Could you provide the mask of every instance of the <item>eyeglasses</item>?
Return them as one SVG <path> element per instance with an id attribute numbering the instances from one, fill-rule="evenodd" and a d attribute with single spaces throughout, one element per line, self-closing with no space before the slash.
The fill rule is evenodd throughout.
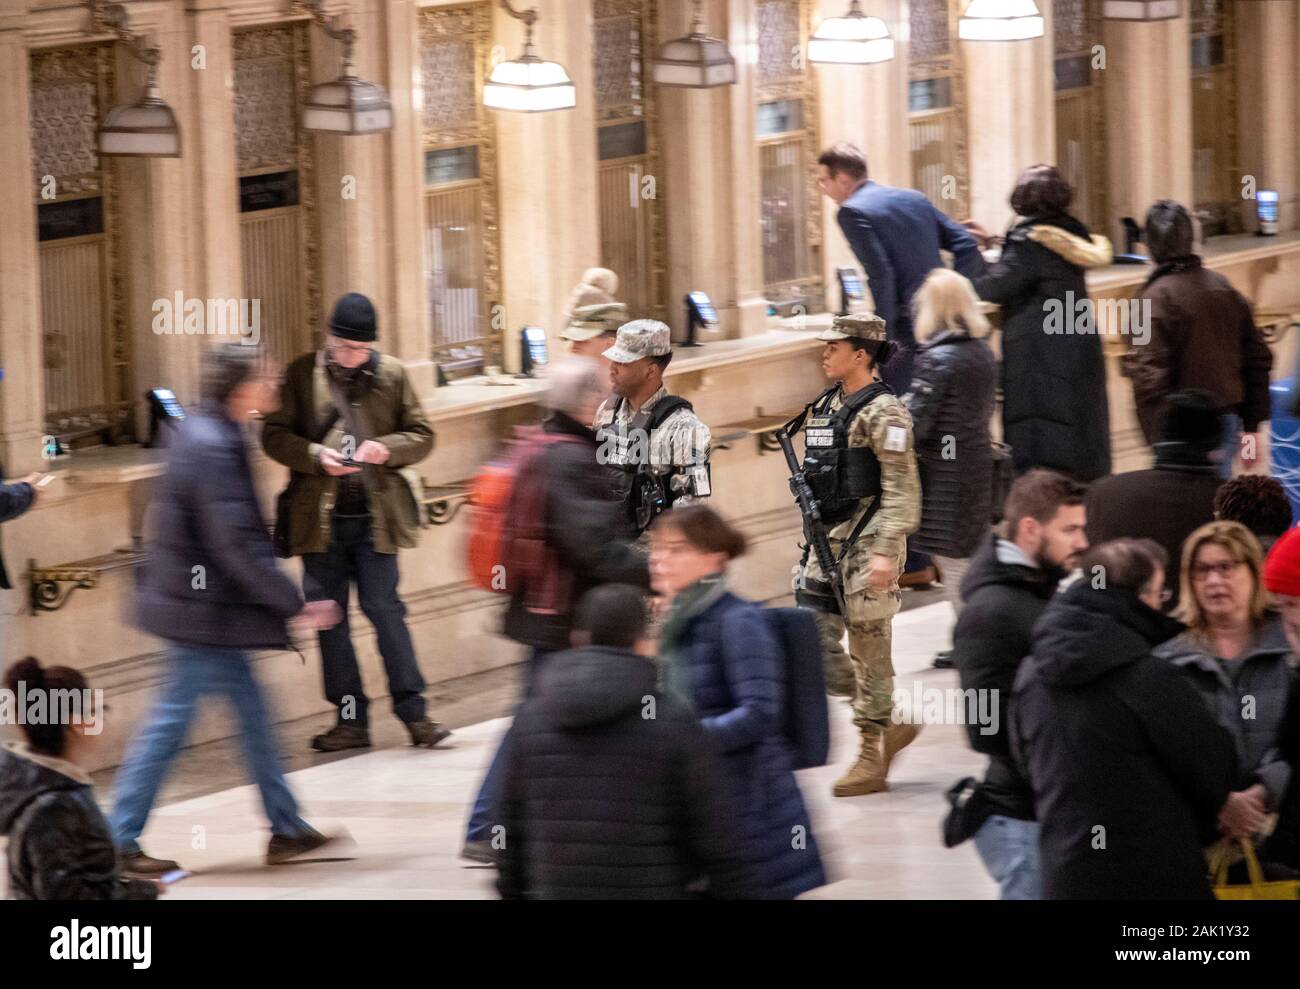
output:
<path id="1" fill-rule="evenodd" d="M 1204 581 L 1213 573 L 1225 578 L 1229 576 L 1240 567 L 1245 565 L 1244 561 L 1232 560 L 1209 564 L 1196 564 L 1191 567 L 1191 576 L 1193 580 Z"/>

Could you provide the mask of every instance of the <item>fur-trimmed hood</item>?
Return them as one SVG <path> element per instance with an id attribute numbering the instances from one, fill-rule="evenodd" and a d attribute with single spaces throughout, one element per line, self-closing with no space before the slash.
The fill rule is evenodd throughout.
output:
<path id="1" fill-rule="evenodd" d="M 1028 239 L 1054 252 L 1070 263 L 1086 269 L 1108 266 L 1113 261 L 1113 249 L 1109 239 L 1100 235 L 1092 235 L 1088 238 L 1079 236 L 1059 226 L 1044 224 L 1035 224 L 1028 227 L 1026 233 Z"/>

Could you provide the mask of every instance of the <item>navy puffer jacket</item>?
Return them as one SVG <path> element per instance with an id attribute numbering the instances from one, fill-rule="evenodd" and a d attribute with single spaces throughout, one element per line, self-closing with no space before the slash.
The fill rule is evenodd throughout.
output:
<path id="1" fill-rule="evenodd" d="M 783 657 L 775 634 L 759 606 L 727 592 L 691 622 L 682 637 L 692 704 L 714 751 L 721 755 L 723 783 L 739 813 L 737 839 L 745 842 L 745 858 L 754 865 L 755 879 L 764 898 L 789 899 L 827 882 L 808 814 L 793 771 L 793 752 L 780 724 L 784 696 Z"/>

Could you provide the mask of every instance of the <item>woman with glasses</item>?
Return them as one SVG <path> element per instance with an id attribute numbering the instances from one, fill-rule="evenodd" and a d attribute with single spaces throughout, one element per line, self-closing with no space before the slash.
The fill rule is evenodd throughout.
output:
<path id="1" fill-rule="evenodd" d="M 1188 626 L 1187 631 L 1158 647 L 1153 653 L 1175 665 L 1196 688 L 1221 725 L 1233 735 L 1238 751 L 1238 778 L 1219 816 L 1219 829 L 1230 838 L 1258 836 L 1265 829 L 1267 816 L 1277 809 L 1285 794 L 1293 771 L 1279 750 L 1290 682 L 1289 647 L 1279 617 L 1268 608 L 1267 593 L 1261 580 L 1262 554 L 1256 537 L 1240 523 L 1216 521 L 1195 530 L 1183 544 L 1180 601 L 1176 616 Z"/>

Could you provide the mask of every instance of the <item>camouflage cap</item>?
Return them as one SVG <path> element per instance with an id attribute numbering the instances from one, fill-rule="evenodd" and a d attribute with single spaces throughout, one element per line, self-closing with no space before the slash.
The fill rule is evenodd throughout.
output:
<path id="1" fill-rule="evenodd" d="M 670 328 L 660 321 L 643 319 L 630 322 L 618 328 L 616 343 L 602 354 L 605 358 L 616 363 L 626 364 L 633 363 L 644 358 L 664 356 L 672 353 Z"/>
<path id="2" fill-rule="evenodd" d="M 614 302 L 576 307 L 569 315 L 569 324 L 560 334 L 561 339 L 572 341 L 586 341 L 606 333 L 614 333 L 627 314 L 627 306 L 621 303 Z"/>
<path id="3" fill-rule="evenodd" d="M 831 328 L 818 335 L 817 339 L 830 342 L 854 338 L 882 343 L 886 341 L 886 323 L 882 318 L 874 314 L 867 313 L 835 316 Z"/>

